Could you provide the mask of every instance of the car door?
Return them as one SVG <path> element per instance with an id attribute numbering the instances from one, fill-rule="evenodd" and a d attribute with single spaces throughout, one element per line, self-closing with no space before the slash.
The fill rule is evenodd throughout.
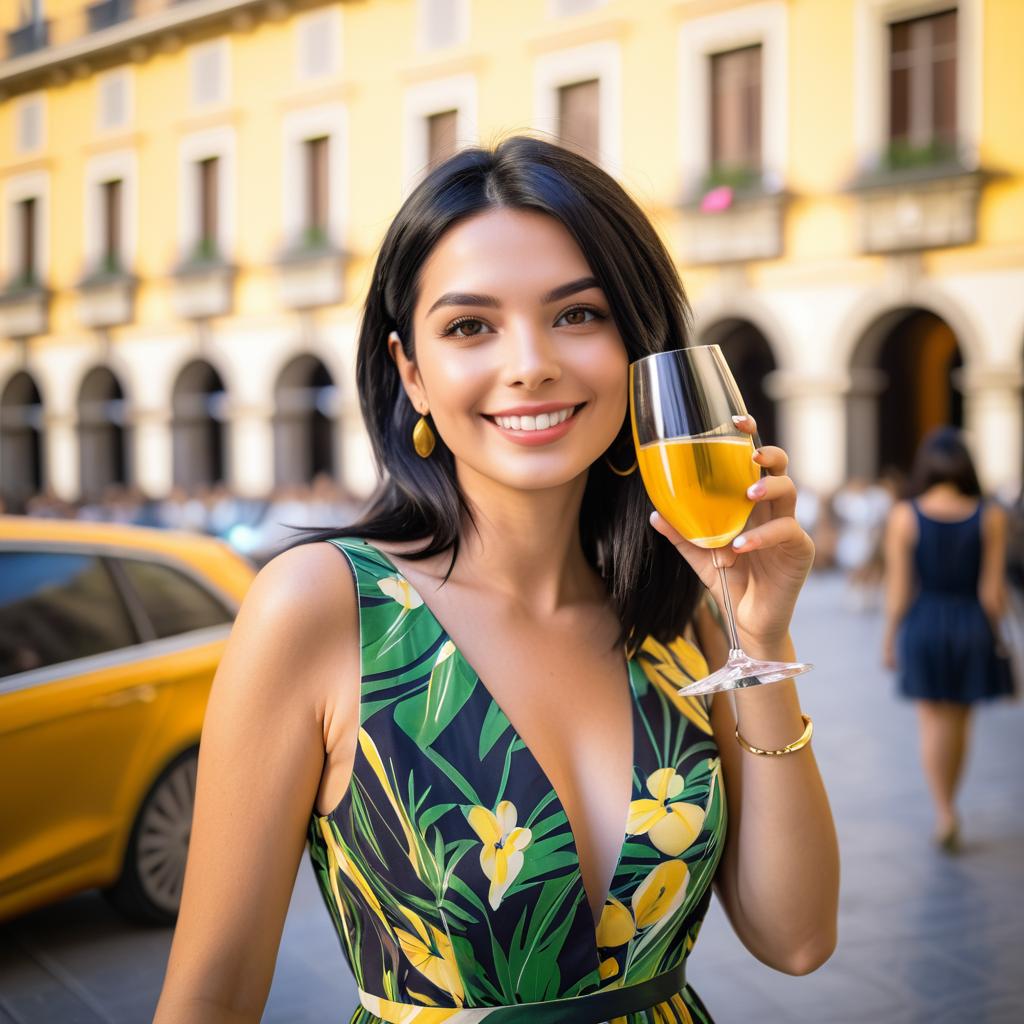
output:
<path id="1" fill-rule="evenodd" d="M 140 657 L 141 627 L 123 601 L 107 564 L 97 551 L 20 543 L 0 548 L 0 779 L 0 902 L 13 893 L 49 884 L 59 875 L 72 889 L 87 881 L 91 864 L 105 856 L 116 824 L 110 801 L 145 736 L 159 684 L 147 659 Z"/>

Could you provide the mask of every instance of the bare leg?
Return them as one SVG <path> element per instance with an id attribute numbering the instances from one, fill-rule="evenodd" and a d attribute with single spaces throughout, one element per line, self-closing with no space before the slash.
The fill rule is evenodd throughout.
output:
<path id="1" fill-rule="evenodd" d="M 922 700 L 917 702 L 921 739 L 921 753 L 924 772 L 935 804 L 938 827 L 937 837 L 940 841 L 955 836 L 958 825 L 955 807 L 955 799 L 965 760 L 969 706 L 951 702 Z"/>

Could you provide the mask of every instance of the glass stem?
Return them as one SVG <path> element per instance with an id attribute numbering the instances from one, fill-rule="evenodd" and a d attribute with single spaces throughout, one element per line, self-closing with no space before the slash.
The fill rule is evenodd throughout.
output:
<path id="1" fill-rule="evenodd" d="M 742 653 L 739 643 L 727 580 L 725 567 L 718 562 L 718 549 L 713 548 L 711 552 L 713 564 L 718 571 L 728 627 L 731 648 L 730 653 L 730 659 L 737 653 Z"/>

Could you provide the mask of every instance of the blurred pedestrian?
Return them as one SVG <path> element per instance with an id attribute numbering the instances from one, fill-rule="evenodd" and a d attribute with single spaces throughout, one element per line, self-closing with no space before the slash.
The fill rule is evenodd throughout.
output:
<path id="1" fill-rule="evenodd" d="M 837 538 L 835 552 L 836 564 L 847 573 L 847 587 L 844 602 L 849 609 L 855 611 L 867 611 L 877 606 L 881 579 L 877 564 L 873 570 L 873 557 L 879 548 L 887 516 L 892 503 L 891 491 L 882 483 L 853 477 L 833 496 L 832 509 L 837 521 Z"/>
<path id="2" fill-rule="evenodd" d="M 971 707 L 978 700 L 1008 695 L 1014 692 L 1008 659 L 999 642 L 999 623 L 1007 608 L 1005 565 L 1007 518 L 1004 508 L 982 495 L 973 461 L 958 431 L 942 426 L 925 437 L 916 455 L 908 490 L 911 497 L 894 505 L 887 521 L 885 547 L 886 578 L 886 624 L 883 659 L 887 667 L 898 670 L 898 692 L 917 703 L 923 768 L 935 805 L 937 824 L 935 842 L 949 852 L 958 846 L 959 827 L 955 798 L 964 763 Z"/>

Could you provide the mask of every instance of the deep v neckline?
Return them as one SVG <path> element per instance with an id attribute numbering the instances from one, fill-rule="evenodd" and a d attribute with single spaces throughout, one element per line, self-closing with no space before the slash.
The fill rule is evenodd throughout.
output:
<path id="1" fill-rule="evenodd" d="M 363 540 L 363 544 L 378 554 L 390 569 L 409 585 L 415 591 L 427 613 L 453 647 L 453 655 L 461 659 L 463 665 L 473 676 L 495 710 L 504 720 L 535 766 L 562 813 L 568 826 L 578 869 L 580 884 L 586 906 L 588 924 L 592 925 L 593 945 L 597 949 L 597 930 L 603 910 L 611 897 L 616 878 L 622 865 L 628 838 L 626 831 L 629 815 L 629 808 L 633 800 L 633 780 L 637 770 L 639 705 L 633 678 L 636 657 L 627 657 L 624 646 L 622 652 L 625 659 L 627 683 L 630 701 L 630 721 L 631 743 L 629 778 L 629 797 L 622 819 L 622 838 L 619 844 L 614 868 L 599 909 L 598 922 L 594 921 L 583 872 L 577 831 L 571 821 L 565 804 L 558 792 L 550 775 L 520 731 L 513 723 L 480 674 L 468 660 L 445 626 L 423 598 L 422 594 L 383 550 Z"/>

